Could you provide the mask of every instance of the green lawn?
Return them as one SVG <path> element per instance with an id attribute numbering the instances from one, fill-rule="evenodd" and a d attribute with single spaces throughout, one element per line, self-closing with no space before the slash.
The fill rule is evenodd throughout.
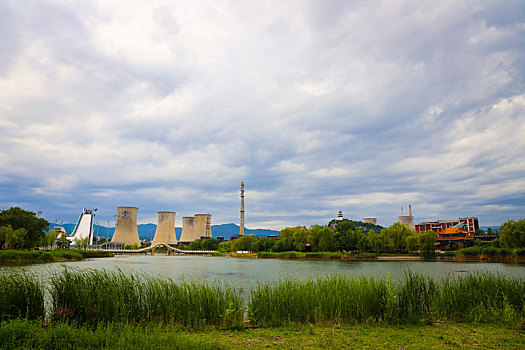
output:
<path id="1" fill-rule="evenodd" d="M 79 327 L 63 324 L 48 326 L 43 329 L 39 323 L 22 320 L 1 323 L 0 328 L 0 349 L 46 348 L 63 349 L 103 348 L 118 349 L 265 349 L 269 348 L 282 349 L 345 349 L 358 348 L 381 349 L 450 349 L 473 348 L 496 349 L 525 349 L 525 334 L 520 329 L 497 326 L 456 324 L 452 323 L 427 325 L 393 326 L 372 324 L 374 325 L 340 326 L 336 325 L 294 326 L 279 328 L 250 328 L 239 331 L 223 331 L 212 329 L 191 332 L 158 326 L 136 327 L 124 324 L 99 325 L 94 328 Z"/>

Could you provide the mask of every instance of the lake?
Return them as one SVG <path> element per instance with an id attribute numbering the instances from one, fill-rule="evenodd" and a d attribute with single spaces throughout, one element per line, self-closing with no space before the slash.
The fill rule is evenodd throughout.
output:
<path id="1" fill-rule="evenodd" d="M 65 268 L 116 271 L 120 270 L 125 273 L 138 273 L 153 277 L 166 277 L 176 280 L 181 278 L 194 280 L 200 282 L 214 280 L 222 280 L 241 288 L 248 288 L 258 282 L 270 283 L 289 277 L 304 279 L 310 277 L 320 277 L 336 274 L 354 277 L 371 276 L 382 278 L 388 274 L 394 279 L 398 280 L 403 278 L 404 272 L 409 270 L 433 277 L 444 277 L 450 274 L 458 276 L 471 272 L 482 271 L 487 271 L 525 280 L 525 264 L 482 263 L 405 261 L 362 261 L 254 259 L 223 257 L 191 256 L 170 256 L 158 254 L 153 256 L 149 255 L 119 255 L 112 258 L 101 258 L 72 262 L 25 265 L 6 265 L 0 266 L 0 274 L 12 271 L 23 271 L 40 276 L 45 280 L 54 273 L 59 272 Z"/>

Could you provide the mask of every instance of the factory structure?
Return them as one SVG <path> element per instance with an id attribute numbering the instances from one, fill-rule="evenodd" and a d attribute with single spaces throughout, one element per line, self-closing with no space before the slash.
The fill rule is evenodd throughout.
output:
<path id="1" fill-rule="evenodd" d="M 409 215 L 404 215 L 403 207 L 401 207 L 401 216 L 398 216 L 398 222 L 405 225 L 412 230 L 414 230 L 414 219 L 412 213 L 412 207 L 410 203 L 409 208 Z"/>
<path id="2" fill-rule="evenodd" d="M 211 229 L 211 214 L 207 213 L 208 214 L 195 214 L 194 217 L 182 217 L 183 222 L 182 233 L 180 239 L 180 243 L 188 243 L 195 240 L 200 239 L 212 238 Z"/>
<path id="3" fill-rule="evenodd" d="M 140 241 L 138 233 L 137 222 L 138 207 L 118 207 L 118 211 L 116 227 L 114 234 L 111 240 L 112 243 L 116 243 L 124 245 L 140 245 Z M 193 217 L 183 217 L 183 225 L 182 234 L 180 238 L 180 243 L 188 243 L 195 240 L 203 238 L 211 238 L 211 214 L 197 214 Z M 158 221 L 155 235 L 152 241 L 152 245 L 159 243 L 174 245 L 178 243 L 175 232 L 175 220 L 176 212 L 166 211 L 158 211 Z"/>
<path id="4" fill-rule="evenodd" d="M 445 232 L 447 228 L 459 227 L 465 232 L 467 236 L 474 236 L 476 232 L 479 228 L 479 222 L 477 217 L 462 217 L 452 220 L 442 220 L 424 221 L 421 223 L 415 225 L 415 229 L 418 234 L 421 232 L 428 230 L 431 230 L 439 234 Z"/>

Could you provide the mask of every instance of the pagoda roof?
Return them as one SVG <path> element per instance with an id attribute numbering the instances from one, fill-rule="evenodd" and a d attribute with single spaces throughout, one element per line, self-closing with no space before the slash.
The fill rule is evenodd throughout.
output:
<path id="1" fill-rule="evenodd" d="M 439 233 L 440 235 L 453 234 L 464 234 L 466 235 L 470 233 L 467 231 L 462 230 L 460 227 L 446 227 L 444 231 Z"/>

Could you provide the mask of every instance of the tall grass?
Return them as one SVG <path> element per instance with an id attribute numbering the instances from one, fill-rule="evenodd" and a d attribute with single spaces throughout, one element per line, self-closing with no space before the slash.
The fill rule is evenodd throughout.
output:
<path id="1" fill-rule="evenodd" d="M 327 322 L 346 323 L 372 322 L 405 323 L 429 322 L 443 319 L 460 322 L 497 323 L 513 324 L 524 321 L 525 315 L 525 282 L 487 273 L 472 274 L 462 277 L 448 277 L 438 281 L 415 273 L 407 272 L 403 281 L 395 282 L 388 278 L 384 279 L 364 278 L 355 279 L 338 276 L 303 281 L 295 280 L 285 280 L 274 285 L 260 284 L 252 289 L 252 296 L 249 305 L 249 316 L 255 324 L 263 326 L 280 326 L 287 323 L 323 323 Z"/>
<path id="2" fill-rule="evenodd" d="M 112 273 L 91 270 L 82 272 L 72 272 L 66 269 L 63 273 L 53 276 L 51 282 L 51 292 L 53 303 L 52 319 L 71 321 L 82 323 L 117 322 L 129 322 L 133 323 L 156 322 L 167 324 L 178 324 L 191 328 L 197 328 L 209 325 L 228 328 L 236 328 L 242 326 L 242 308 L 240 295 L 236 291 L 220 282 L 210 283 L 197 283 L 189 281 L 175 282 L 169 279 L 159 279 L 142 276 L 122 274 L 122 272 Z"/>
<path id="3" fill-rule="evenodd" d="M 44 289 L 38 279 L 33 276 L 22 274 L 8 274 L 6 275 L 0 275 L 0 321 L 3 321 L 18 318 L 36 319 L 44 317 Z"/>

